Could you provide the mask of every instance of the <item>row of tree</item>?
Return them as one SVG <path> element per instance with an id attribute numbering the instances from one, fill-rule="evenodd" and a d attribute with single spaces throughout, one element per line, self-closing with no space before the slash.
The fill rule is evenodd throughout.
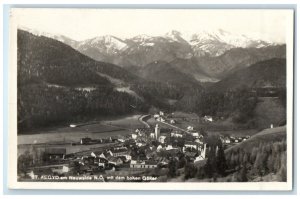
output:
<path id="1" fill-rule="evenodd" d="M 208 147 L 206 163 L 197 166 L 188 160 L 183 155 L 180 159 L 171 158 L 168 167 L 168 172 L 167 174 L 168 178 L 175 178 L 181 175 L 178 169 L 183 168 L 184 179 L 187 180 L 191 178 L 195 178 L 207 181 L 220 181 L 243 182 L 257 180 L 264 181 L 269 174 L 269 181 L 273 180 L 286 182 L 287 178 L 287 167 L 286 140 L 284 139 L 280 141 L 258 142 L 250 149 L 246 147 L 242 148 L 239 147 L 235 149 L 229 150 L 225 153 L 221 142 L 219 140 L 217 143 L 213 144 Z"/>
<path id="2" fill-rule="evenodd" d="M 239 170 L 242 176 L 248 176 L 247 180 L 251 178 L 262 177 L 269 174 L 277 175 L 277 179 L 281 181 L 286 181 L 286 177 L 287 173 L 286 172 L 287 167 L 286 156 L 287 158 L 286 149 L 286 140 L 271 142 L 261 142 L 255 146 L 250 150 L 246 150 L 242 148 L 239 148 L 235 150 L 229 150 L 226 154 L 227 160 L 227 164 L 229 168 L 235 170 Z"/>
<path id="3" fill-rule="evenodd" d="M 34 85 L 28 85 L 18 88 L 18 113 L 19 129 L 21 130 L 50 125 L 57 123 L 69 121 L 80 121 L 86 117 L 99 116 L 104 116 L 126 114 L 130 113 L 138 109 L 142 110 L 147 109 L 139 99 L 126 93 L 114 91 L 111 87 L 99 87 L 94 90 L 89 91 L 85 91 L 67 88 L 63 88 L 49 87 L 38 84 Z"/>

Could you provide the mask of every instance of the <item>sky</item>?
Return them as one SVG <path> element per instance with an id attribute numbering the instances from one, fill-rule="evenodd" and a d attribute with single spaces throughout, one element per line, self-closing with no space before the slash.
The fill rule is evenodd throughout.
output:
<path id="1" fill-rule="evenodd" d="M 46 33 L 63 35 L 75 40 L 79 41 L 92 38 L 98 36 L 111 35 L 122 38 L 130 38 L 141 34 L 145 34 L 151 36 L 161 36 L 172 30 L 176 30 L 184 34 L 192 34 L 206 30 L 211 30 L 222 29 L 233 33 L 244 34 L 248 36 L 272 42 L 281 43 L 285 43 L 287 13 L 286 10 L 240 10 L 227 10 L 181 9 L 169 9 L 165 10 L 161 9 L 84 9 L 61 9 L 33 8 L 20 8 L 11 10 L 11 16 L 17 23 L 19 28 L 26 28 Z"/>

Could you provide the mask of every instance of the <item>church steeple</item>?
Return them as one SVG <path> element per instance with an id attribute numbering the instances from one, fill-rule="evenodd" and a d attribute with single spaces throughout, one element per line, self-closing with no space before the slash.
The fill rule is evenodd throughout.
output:
<path id="1" fill-rule="evenodd" d="M 159 124 L 156 124 L 155 129 L 155 139 L 158 140 L 160 136 L 160 129 L 158 125 Z"/>

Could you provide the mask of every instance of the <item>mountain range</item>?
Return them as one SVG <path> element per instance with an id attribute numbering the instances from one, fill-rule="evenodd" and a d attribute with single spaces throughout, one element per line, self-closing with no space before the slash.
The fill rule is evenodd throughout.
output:
<path id="1" fill-rule="evenodd" d="M 156 61 L 164 61 L 169 63 L 181 71 L 184 67 L 184 73 L 192 75 L 197 80 L 201 82 L 214 82 L 219 80 L 232 71 L 241 67 L 246 67 L 257 62 L 273 58 L 285 58 L 285 45 L 273 43 L 244 35 L 229 32 L 224 30 L 219 29 L 214 31 L 203 31 L 196 34 L 185 35 L 175 30 L 169 32 L 161 36 L 156 36 L 140 35 L 127 39 L 123 39 L 110 35 L 96 37 L 82 41 L 76 41 L 65 36 L 59 35 L 53 35 L 31 31 L 35 34 L 40 35 L 45 35 L 60 41 L 68 45 L 91 58 L 95 60 L 115 64 L 129 70 L 134 73 L 137 68 L 142 68 Z"/>
<path id="2" fill-rule="evenodd" d="M 272 87 L 281 88 L 285 88 L 286 84 L 286 59 L 274 58 L 272 59 L 258 62 L 246 68 L 244 68 L 234 72 L 212 86 L 211 89 L 218 90 L 218 91 L 223 90 L 231 90 L 245 88 L 265 88 Z"/>
<path id="3" fill-rule="evenodd" d="M 268 87 L 284 88 L 286 79 L 285 45 L 278 45 L 262 42 L 265 46 L 231 48 L 220 55 L 207 54 L 199 56 L 194 54 L 193 46 L 177 32 L 172 32 L 163 37 L 138 36 L 127 40 L 123 40 L 116 37 L 99 37 L 85 41 L 85 47 L 77 42 L 66 37 L 33 34 L 23 30 L 18 30 L 18 114 L 19 122 L 23 123 L 23 127 L 42 126 L 46 124 L 73 119 L 75 114 L 81 117 L 87 114 L 105 115 L 126 114 L 136 111 L 146 112 L 152 106 L 170 110 L 179 109 L 185 111 L 197 111 L 201 103 L 203 108 L 206 102 L 210 107 L 212 100 L 204 94 L 210 90 L 222 92 L 226 98 L 226 91 L 231 89 Z M 111 61 L 99 61 L 80 51 L 92 52 L 92 45 L 106 52 L 101 59 L 110 59 Z M 123 62 L 124 60 L 133 61 L 140 64 L 117 65 L 113 62 Z M 213 114 L 217 109 L 212 108 L 206 110 L 208 114 Z M 204 82 L 211 82 L 211 86 L 204 86 Z M 235 41 L 227 40 L 232 46 Z M 242 45 L 250 45 L 248 42 Z M 213 104 L 221 103 L 222 101 Z"/>

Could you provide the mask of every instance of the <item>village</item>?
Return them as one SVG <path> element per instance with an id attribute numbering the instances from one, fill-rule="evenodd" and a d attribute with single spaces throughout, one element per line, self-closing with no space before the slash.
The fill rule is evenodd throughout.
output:
<path id="1" fill-rule="evenodd" d="M 192 164 L 198 164 L 206 159 L 210 146 L 205 140 L 206 134 L 190 125 L 184 129 L 177 126 L 178 119 L 170 114 L 161 111 L 152 115 L 145 115 L 140 117 L 139 120 L 145 127 L 135 129 L 132 133 L 122 136 L 112 136 L 101 139 L 94 139 L 87 137 L 83 137 L 76 143 L 71 144 L 83 146 L 90 145 L 103 144 L 103 146 L 89 150 L 81 151 L 77 153 L 67 153 L 66 149 L 62 147 L 47 147 L 35 149 L 31 152 L 32 158 L 29 160 L 24 160 L 18 163 L 23 172 L 19 172 L 19 180 L 72 180 L 76 181 L 79 177 L 84 180 L 91 180 L 95 179 L 100 180 L 96 176 L 101 175 L 101 181 L 150 181 L 158 177 L 153 170 L 162 168 L 168 168 L 170 161 L 174 160 L 179 161 L 183 160 Z M 225 148 L 247 140 L 250 136 L 241 137 L 229 136 L 218 136 Z M 213 122 L 213 118 L 209 116 L 204 116 L 201 122 Z M 151 125 L 146 121 L 152 120 Z M 141 177 L 141 175 L 149 175 L 146 177 Z M 77 128 L 72 124 L 71 128 Z M 85 176 L 93 176 L 93 178 L 89 178 Z"/>

